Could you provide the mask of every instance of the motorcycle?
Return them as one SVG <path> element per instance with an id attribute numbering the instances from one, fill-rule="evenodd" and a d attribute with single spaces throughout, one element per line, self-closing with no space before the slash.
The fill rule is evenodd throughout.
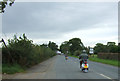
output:
<path id="1" fill-rule="evenodd" d="M 87 60 L 83 60 L 81 67 L 81 70 L 86 73 L 88 72 L 89 68 L 89 66 Z"/>
<path id="2" fill-rule="evenodd" d="M 68 58 L 69 57 L 65 57 L 66 61 Z"/>

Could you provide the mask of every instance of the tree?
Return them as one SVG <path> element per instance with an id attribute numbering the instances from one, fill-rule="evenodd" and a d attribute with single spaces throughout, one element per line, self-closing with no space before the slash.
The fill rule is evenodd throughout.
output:
<path id="1" fill-rule="evenodd" d="M 107 45 L 103 45 L 102 43 L 97 43 L 95 47 L 94 46 L 95 53 L 103 52 L 104 53 L 118 53 L 119 49 L 118 51 L 119 47 L 120 46 L 115 45 L 115 42 L 107 42 Z"/>
<path id="2" fill-rule="evenodd" d="M 118 46 L 115 45 L 115 42 L 108 42 L 107 45 L 108 48 L 108 52 L 115 53 L 119 52 L 118 51 Z"/>
<path id="3" fill-rule="evenodd" d="M 62 53 L 66 53 L 69 52 L 69 41 L 67 41 L 63 42 L 60 46 L 60 50 Z"/>
<path id="4" fill-rule="evenodd" d="M 46 44 L 43 44 L 39 46 L 43 47 L 48 47 L 48 45 Z"/>
<path id="5" fill-rule="evenodd" d="M 54 51 L 56 51 L 58 49 L 58 45 L 56 45 L 56 43 L 49 41 L 48 47 L 52 49 Z"/>
<path id="6" fill-rule="evenodd" d="M 76 50 L 74 53 L 75 56 L 79 56 L 81 53 L 81 51 L 80 50 Z"/>
<path id="7" fill-rule="evenodd" d="M 12 65 L 17 63 L 18 64 L 23 67 L 29 67 L 42 61 L 47 59 L 48 58 L 49 58 L 55 55 L 56 53 L 49 48 L 47 47 L 43 44 L 43 46 L 38 45 L 34 45 L 32 40 L 29 40 L 26 36 L 24 33 L 23 36 L 17 37 L 15 34 L 13 39 L 9 39 L 8 41 L 8 45 L 7 46 L 10 53 L 10 56 L 8 53 L 6 48 L 4 47 L 2 47 L 2 62 L 3 64 L 7 64 Z"/>
<path id="8" fill-rule="evenodd" d="M 107 46 L 115 46 L 115 42 L 107 42 Z"/>
<path id="9" fill-rule="evenodd" d="M 26 60 L 29 60 L 29 63 L 32 57 L 33 42 L 32 40 L 27 39 L 27 38 L 24 33 L 23 36 L 18 38 L 17 37 L 15 34 L 13 39 L 9 39 L 8 41 L 8 45 L 7 46 L 11 54 L 11 58 L 9 58 L 7 52 L 4 50 L 6 50 L 3 46 L 3 56 L 2 54 L 3 58 L 3 63 L 9 63 L 13 64 L 14 62 L 12 61 L 11 63 L 11 59 L 14 59 L 15 62 L 21 64 L 22 66 L 23 64 L 24 63 L 27 64 L 27 61 Z M 23 57 L 22 59 L 23 56 L 25 60 L 24 59 L 24 62 L 23 61 Z"/>
<path id="10" fill-rule="evenodd" d="M 107 46 L 102 44 L 103 43 L 97 43 L 95 47 L 94 48 L 95 53 L 103 52 L 107 52 Z"/>
<path id="11" fill-rule="evenodd" d="M 4 1 L 0 1 L 0 13 L 4 13 L 5 9 L 7 5 L 8 3 L 10 7 L 11 5 L 12 7 L 12 3 L 13 5 L 15 0 L 2 0 Z"/>
<path id="12" fill-rule="evenodd" d="M 76 50 L 76 55 L 78 52 L 78 50 L 80 54 L 80 50 L 81 51 L 86 48 L 84 46 L 83 44 L 84 43 L 82 43 L 80 38 L 73 38 L 68 41 L 63 42 L 60 46 L 60 50 L 64 53 L 68 53 L 73 55 Z"/>
<path id="13" fill-rule="evenodd" d="M 70 50 L 70 51 L 72 55 L 76 50 L 78 50 L 82 51 L 84 48 L 84 46 L 82 42 L 81 43 L 81 39 L 77 38 L 73 38 L 69 40 Z"/>

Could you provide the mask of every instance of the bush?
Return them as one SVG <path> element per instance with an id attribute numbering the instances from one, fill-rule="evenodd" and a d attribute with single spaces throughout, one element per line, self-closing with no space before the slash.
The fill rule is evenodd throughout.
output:
<path id="1" fill-rule="evenodd" d="M 27 39 L 27 38 L 24 33 L 23 36 L 18 38 L 17 37 L 15 34 L 13 39 L 9 39 L 8 42 L 8 46 L 7 44 L 8 50 L 4 47 L 2 47 L 2 63 L 5 64 L 10 64 L 8 65 L 13 66 L 13 63 L 14 64 L 18 64 L 23 68 L 30 67 L 34 65 L 40 63 L 38 62 L 42 62 L 42 61 L 47 59 L 57 54 L 48 47 L 38 45 L 34 45 L 32 40 Z M 8 71 L 8 74 L 10 69 L 9 70 L 8 66 L 4 65 L 7 67 L 3 67 L 3 71 L 6 72 Z M 18 67 L 16 66 L 12 67 L 11 67 L 11 71 L 13 69 L 13 72 L 9 72 L 12 73 L 14 73 L 15 70 L 16 73 L 16 68 L 14 68 L 14 67 Z M 8 52 L 9 49 L 10 55 Z"/>
<path id="2" fill-rule="evenodd" d="M 17 64 L 11 65 L 7 64 L 3 64 L 2 67 L 3 67 L 2 70 L 3 73 L 11 74 L 19 72 L 24 72 L 24 70 L 21 66 Z"/>
<path id="3" fill-rule="evenodd" d="M 75 51 L 74 54 L 75 56 L 79 56 L 81 53 L 81 51 L 79 50 Z"/>

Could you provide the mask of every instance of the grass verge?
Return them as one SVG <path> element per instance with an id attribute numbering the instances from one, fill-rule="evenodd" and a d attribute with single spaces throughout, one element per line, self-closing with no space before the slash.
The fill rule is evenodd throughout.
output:
<path id="1" fill-rule="evenodd" d="M 97 58 L 97 54 L 96 56 L 95 54 L 93 58 L 92 54 L 90 58 L 89 56 L 89 60 L 92 61 L 102 63 L 111 65 L 115 66 L 120 67 L 120 61 L 114 60 L 103 59 Z M 78 58 L 78 56 L 68 55 L 72 57 Z"/>
<path id="2" fill-rule="evenodd" d="M 7 64 L 3 64 L 2 67 L 2 73 L 5 74 L 3 73 L 8 74 L 12 74 L 20 72 L 24 72 L 24 70 L 21 66 L 17 64 L 13 64 L 12 66 Z"/>
<path id="3" fill-rule="evenodd" d="M 79 58 L 78 57 L 78 56 L 68 55 L 71 57 Z"/>
<path id="4" fill-rule="evenodd" d="M 90 57 L 89 60 L 92 61 L 98 62 L 111 65 L 120 67 L 120 61 L 114 60 L 102 59 L 95 57 Z"/>
<path id="5" fill-rule="evenodd" d="M 20 66 L 19 64 L 13 64 L 13 65 L 10 65 L 10 64 L 2 64 L 2 72 L 3 74 L 15 74 L 15 73 L 25 72 L 27 68 L 28 69 L 28 67 L 25 67 L 24 68 Z M 38 63 L 44 62 L 43 61 L 47 60 L 47 59 L 51 58 L 50 57 L 43 60 L 41 62 Z M 37 65 L 37 64 L 36 64 Z M 34 65 L 33 66 L 34 66 Z M 31 66 L 32 67 L 32 66 Z M 29 67 L 30 68 L 30 67 Z"/>

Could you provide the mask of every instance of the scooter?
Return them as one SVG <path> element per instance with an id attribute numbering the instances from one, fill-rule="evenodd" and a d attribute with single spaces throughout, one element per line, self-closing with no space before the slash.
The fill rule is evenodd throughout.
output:
<path id="1" fill-rule="evenodd" d="M 65 57 L 66 60 L 68 60 L 68 57 Z"/>
<path id="2" fill-rule="evenodd" d="M 87 60 L 83 60 L 81 70 L 86 73 L 88 72 L 89 68 L 89 66 Z"/>

